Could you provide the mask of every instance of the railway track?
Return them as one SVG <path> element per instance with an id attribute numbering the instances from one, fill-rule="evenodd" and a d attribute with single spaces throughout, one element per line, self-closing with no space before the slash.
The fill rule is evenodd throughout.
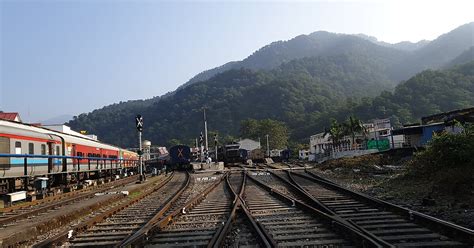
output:
<path id="1" fill-rule="evenodd" d="M 220 238 L 214 247 L 271 247 L 267 239 L 259 228 L 257 223 L 252 218 L 247 208 L 242 205 L 241 197 L 245 186 L 245 174 L 240 171 L 229 174 L 228 182 L 235 197 L 235 205 L 228 220 Z"/>
<path id="2" fill-rule="evenodd" d="M 239 195 L 241 191 L 243 184 L 244 176 L 244 172 L 240 170 L 239 170 L 231 172 L 228 176 L 228 180 L 233 192 L 235 195 Z"/>
<path id="3" fill-rule="evenodd" d="M 187 176 L 185 173 L 174 173 L 166 182 L 156 185 L 140 195 L 131 195 L 130 198 L 140 198 L 135 201 L 125 201 L 115 208 L 113 207 L 109 209 L 109 216 L 96 223 L 87 226 L 72 237 L 65 245 L 71 247 L 109 247 L 117 245 L 124 239 L 132 234 L 148 221 L 173 194 L 176 193 L 186 180 Z"/>
<path id="4" fill-rule="evenodd" d="M 139 230 L 125 240 L 120 243 L 120 246 L 127 246 L 142 247 L 146 245 L 153 245 L 149 240 L 157 240 L 153 237 L 160 234 L 160 232 L 173 223 L 175 219 L 180 218 L 181 215 L 189 212 L 195 204 L 199 203 L 215 186 L 219 184 L 222 179 L 222 176 L 212 175 L 192 174 L 190 182 L 176 194 L 173 197 L 150 221 Z"/>
<path id="5" fill-rule="evenodd" d="M 222 229 L 230 213 L 233 206 L 233 198 L 229 188 L 225 181 L 222 181 L 198 203 L 194 205 L 188 210 L 184 211 L 168 225 L 163 228 L 146 243 L 145 247 L 163 247 L 174 246 L 197 247 L 205 247 L 209 244 L 213 243 Z"/>
<path id="6" fill-rule="evenodd" d="M 30 221 L 32 218 L 41 217 L 48 214 L 48 213 L 70 205 L 75 204 L 83 200 L 94 197 L 96 193 L 102 192 L 106 190 L 110 190 L 111 188 L 118 187 L 133 183 L 137 180 L 137 176 L 133 177 L 130 177 L 105 184 L 89 189 L 83 190 L 76 192 L 66 193 L 66 195 L 55 197 L 51 197 L 51 199 L 46 199 L 42 202 L 37 204 L 28 204 L 22 207 L 13 207 L 5 211 L 0 214 L 0 230 L 16 224 L 20 221 Z"/>
<path id="7" fill-rule="evenodd" d="M 300 201 L 288 197 L 256 179 L 253 178 L 257 176 L 250 176 L 253 180 L 248 180 L 245 186 L 244 201 L 251 214 L 265 233 L 272 246 L 285 247 L 313 247 L 317 246 L 338 247 L 376 247 L 380 245 L 358 231 L 319 211 L 311 207 Z"/>
<path id="8" fill-rule="evenodd" d="M 275 176 L 274 174 L 279 173 L 277 174 L 286 173 L 283 171 L 271 171 L 273 172 L 265 171 L 254 171 L 249 173 L 253 178 L 267 185 L 273 189 L 279 191 L 279 192 L 288 196 L 293 199 L 298 200 L 307 204 L 307 205 L 311 205 L 312 203 L 308 197 L 297 190 L 286 182 L 282 181 L 280 178 Z"/>
<path id="9" fill-rule="evenodd" d="M 403 247 L 474 247 L 474 231 L 449 223 L 388 203 L 346 189 L 316 175 L 293 170 L 286 175 L 296 184 L 316 199 L 330 211 L 329 213 L 340 217 L 348 221 L 368 235 L 378 238 L 388 246 Z"/>

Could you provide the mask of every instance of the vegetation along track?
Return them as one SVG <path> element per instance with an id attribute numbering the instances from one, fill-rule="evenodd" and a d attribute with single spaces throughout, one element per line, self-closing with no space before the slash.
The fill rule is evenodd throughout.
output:
<path id="1" fill-rule="evenodd" d="M 380 246 L 372 240 L 358 231 L 351 228 L 331 217 L 297 200 L 292 199 L 253 178 L 254 176 L 249 176 L 253 180 L 248 180 L 246 184 L 243 198 L 252 216 L 266 234 L 267 238 L 271 241 L 272 246 L 285 247 L 314 247 L 318 246 L 339 247 L 354 247 L 358 246 L 373 247 Z"/>
<path id="2" fill-rule="evenodd" d="M 181 211 L 181 214 L 177 216 L 150 239 L 145 245 L 145 247 L 167 247 L 172 246 L 195 247 L 205 247 L 215 242 L 229 215 L 233 206 L 233 196 L 228 185 L 224 181 L 220 181 L 220 183 L 216 186 L 206 195 L 199 200 L 194 204 Z"/>
<path id="3" fill-rule="evenodd" d="M 126 206 L 120 210 L 112 212 L 109 217 L 90 226 L 85 230 L 75 235 L 66 245 L 72 247 L 110 247 L 115 246 L 148 222 L 161 207 L 182 187 L 186 180 L 187 174 L 179 172 L 174 172 L 166 183 L 158 185 L 148 192 L 143 192 L 143 198 Z M 130 198 L 140 197 L 137 195 L 129 195 Z"/>
<path id="4" fill-rule="evenodd" d="M 363 232 L 383 240 L 388 245 L 399 247 L 473 247 L 474 243 L 474 232 L 465 228 L 412 211 L 341 187 L 329 181 L 311 173 L 306 173 L 303 171 L 292 171 L 287 174 L 299 188 L 303 189 L 315 198 L 331 212 L 330 214 L 336 215 L 348 221 L 353 224 Z"/>
<path id="5" fill-rule="evenodd" d="M 0 230 L 16 224 L 18 221 L 29 221 L 33 218 L 43 216 L 50 211 L 56 211 L 60 208 L 73 204 L 86 199 L 94 197 L 96 193 L 108 190 L 112 187 L 119 187 L 136 181 L 137 177 L 129 177 L 124 179 L 118 180 L 91 188 L 72 192 L 56 196 L 39 201 L 35 204 L 30 204 L 28 203 L 23 206 L 16 206 L 3 210 L 0 216 Z"/>

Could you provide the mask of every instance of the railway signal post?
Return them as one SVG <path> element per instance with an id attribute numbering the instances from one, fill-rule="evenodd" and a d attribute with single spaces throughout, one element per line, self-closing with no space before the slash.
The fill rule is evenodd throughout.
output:
<path id="1" fill-rule="evenodd" d="M 142 116 L 138 114 L 135 118 L 137 131 L 138 131 L 139 143 L 139 152 L 138 150 L 139 158 L 139 181 L 142 182 L 145 180 L 143 172 L 142 153 L 143 155 L 142 146 L 142 140 L 143 122 L 143 118 Z"/>

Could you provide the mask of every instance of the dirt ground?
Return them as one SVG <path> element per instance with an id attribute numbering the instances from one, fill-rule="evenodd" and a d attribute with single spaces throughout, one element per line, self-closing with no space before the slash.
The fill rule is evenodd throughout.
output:
<path id="1" fill-rule="evenodd" d="M 393 203 L 399 205 L 466 227 L 470 229 L 474 229 L 474 180 L 470 183 L 456 184 L 446 176 L 446 181 L 441 178 L 428 178 L 423 175 L 418 175 L 408 171 L 410 157 L 393 157 L 378 154 L 376 155 L 370 155 L 353 158 L 345 158 L 326 162 L 315 166 L 314 172 L 324 177 L 335 181 L 344 186 Z M 450 176 L 456 173 L 472 173 L 472 171 L 462 171 L 454 172 L 450 171 Z M 441 173 L 437 177 L 445 177 Z"/>

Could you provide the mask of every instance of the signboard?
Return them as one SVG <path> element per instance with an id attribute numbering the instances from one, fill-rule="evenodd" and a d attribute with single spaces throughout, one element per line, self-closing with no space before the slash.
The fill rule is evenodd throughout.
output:
<path id="1" fill-rule="evenodd" d="M 390 149 L 390 145 L 389 140 L 385 139 L 381 139 L 383 140 L 369 140 L 367 143 L 367 148 L 370 149 L 377 149 L 380 151 L 384 151 Z"/>
<path id="2" fill-rule="evenodd" d="M 136 127 L 139 132 L 142 132 L 143 130 L 143 117 L 141 115 L 137 115 L 135 118 L 136 123 Z"/>

